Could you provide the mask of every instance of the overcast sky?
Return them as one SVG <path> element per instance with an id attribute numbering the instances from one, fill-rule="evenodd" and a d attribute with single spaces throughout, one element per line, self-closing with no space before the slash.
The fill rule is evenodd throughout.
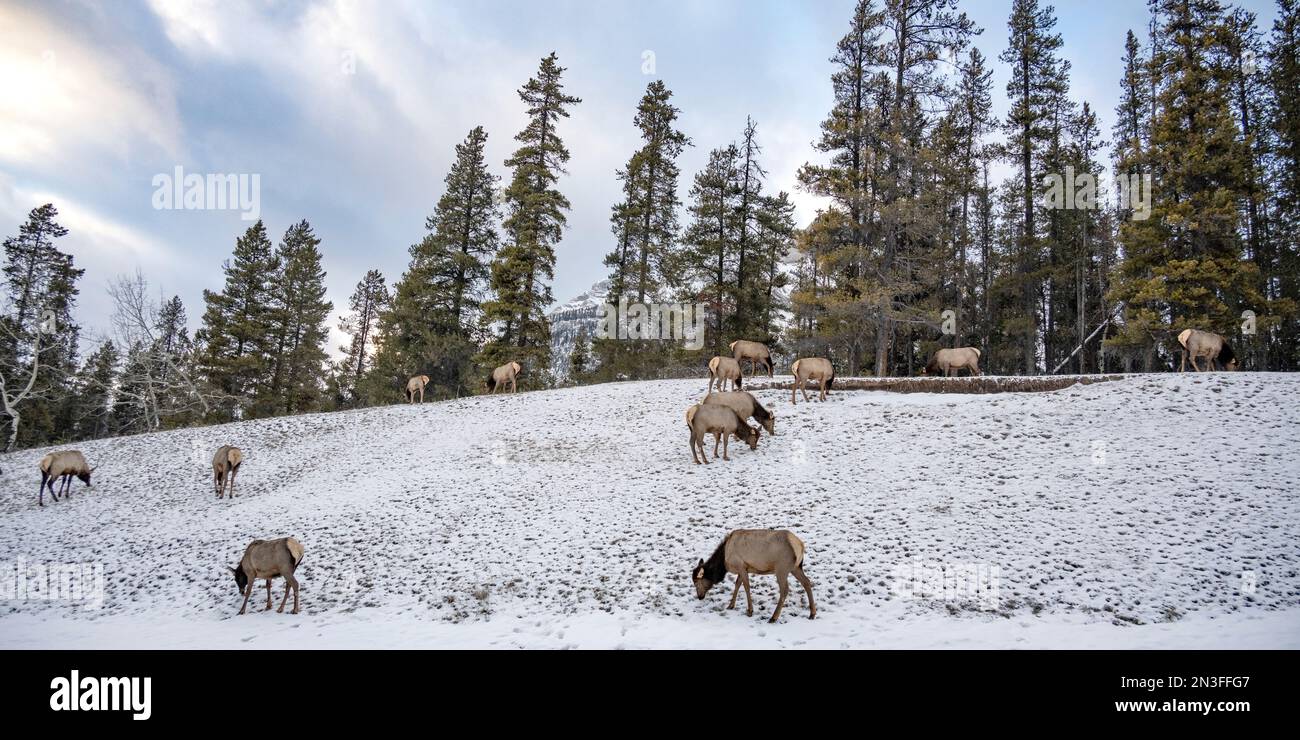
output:
<path id="1" fill-rule="evenodd" d="M 261 215 L 276 242 L 291 223 L 306 218 L 319 236 L 336 316 L 364 271 L 378 267 L 391 283 L 399 277 L 443 187 L 456 144 L 477 124 L 487 129 L 489 164 L 500 176 L 525 119 L 516 91 L 536 70 L 540 58 L 554 49 L 564 67 L 566 91 L 583 99 L 559 130 L 573 157 L 559 186 L 572 203 L 568 229 L 558 248 L 554 297 L 562 303 L 606 275 L 601 259 L 611 247 L 608 214 L 619 193 L 615 174 L 638 144 L 631 117 L 648 81 L 660 77 L 674 93 L 681 128 L 695 143 L 680 159 L 682 200 L 711 149 L 736 139 L 748 114 L 756 119 L 770 191 L 792 190 L 803 226 L 820 204 L 795 190 L 795 171 L 818 154 L 810 147 L 831 104 L 829 55 L 847 27 L 854 0 L 643 2 L 478 1 L 441 3 L 400 0 L 281 2 L 266 0 L 203 2 L 77 2 L 0 0 L 0 235 L 14 235 L 32 207 L 53 201 L 71 233 L 61 244 L 86 269 L 78 314 L 90 337 L 108 329 L 106 281 L 140 267 L 157 289 L 182 296 L 195 327 L 202 312 L 201 290 L 222 287 L 221 264 L 249 223 L 238 212 L 154 209 L 154 176 L 171 172 L 259 174 Z M 1139 0 L 1066 0 L 1056 4 L 1065 57 L 1073 62 L 1072 97 L 1095 106 L 1107 139 L 1113 122 L 1125 31 L 1132 28 L 1145 40 L 1147 9 Z M 995 59 L 1005 46 L 1010 0 L 968 0 L 962 7 L 984 31 L 974 42 L 995 63 L 994 113 L 1005 114 L 1006 71 Z M 1266 32 L 1276 14 L 1272 1 L 1249 0 Z"/>

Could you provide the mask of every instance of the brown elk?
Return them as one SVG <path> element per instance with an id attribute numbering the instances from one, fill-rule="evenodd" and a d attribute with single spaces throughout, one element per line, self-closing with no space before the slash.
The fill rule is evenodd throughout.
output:
<path id="1" fill-rule="evenodd" d="M 43 506 L 43 495 L 47 486 L 54 501 L 58 502 L 60 494 L 70 496 L 72 478 L 75 477 L 81 480 L 87 487 L 91 487 L 91 474 L 95 468 L 89 466 L 83 454 L 76 450 L 63 450 L 46 454 L 39 462 L 42 477 L 39 492 L 38 505 Z M 54 489 L 55 479 L 60 479 L 60 490 L 57 494 Z"/>
<path id="2" fill-rule="evenodd" d="M 517 392 L 516 378 L 522 371 L 522 366 L 517 362 L 509 362 L 493 370 L 485 382 L 490 394 L 494 394 L 498 389 L 504 390 L 504 385 L 509 382 L 511 394 Z"/>
<path id="3" fill-rule="evenodd" d="M 214 485 L 217 499 L 223 497 L 228 482 L 229 488 L 229 496 L 232 500 L 235 496 L 235 479 L 243 460 L 243 454 L 239 448 L 223 444 L 216 452 L 212 461 Z"/>
<path id="4" fill-rule="evenodd" d="M 792 385 L 792 404 L 797 404 L 796 397 L 796 390 L 801 390 L 805 401 L 810 401 L 805 387 L 808 380 L 815 380 L 819 382 L 820 392 L 819 400 L 824 402 L 835 378 L 835 372 L 830 360 L 823 358 L 799 358 L 791 365 L 791 372 L 794 377 L 794 381 Z"/>
<path id="5" fill-rule="evenodd" d="M 740 589 L 743 584 L 747 602 L 747 616 L 754 615 L 749 579 L 750 574 L 760 575 L 775 574 L 779 590 L 779 600 L 774 612 L 768 622 L 777 622 L 789 590 L 788 575 L 792 573 L 803 587 L 808 599 L 810 619 L 815 619 L 816 612 L 811 583 L 803 571 L 805 544 L 789 530 L 763 530 L 734 530 L 727 535 L 706 563 L 702 558 L 692 570 L 692 578 L 699 599 L 703 600 L 713 586 L 724 581 L 728 572 L 736 574 L 736 583 L 728 609 L 734 609 Z"/>
<path id="6" fill-rule="evenodd" d="M 249 544 L 238 566 L 229 569 L 233 574 L 239 590 L 245 596 L 239 613 L 244 614 L 256 581 L 260 579 L 266 579 L 267 595 L 266 610 L 270 609 L 272 604 L 271 589 L 271 580 L 277 576 L 283 577 L 286 583 L 285 595 L 277 611 L 282 613 L 291 590 L 294 597 L 293 615 L 299 613 L 299 585 L 294 574 L 304 555 L 304 547 L 293 536 L 272 540 L 256 540 Z"/>
<path id="7" fill-rule="evenodd" d="M 716 356 L 708 362 L 709 382 L 708 393 L 712 393 L 715 382 L 719 391 L 726 391 L 726 380 L 731 380 L 732 390 L 740 390 L 742 382 L 741 366 L 737 360 L 730 357 Z"/>
<path id="8" fill-rule="evenodd" d="M 964 348 L 942 349 L 938 350 L 934 353 L 922 372 L 927 375 L 934 374 L 942 374 L 946 377 L 959 374 L 961 369 L 966 369 L 973 375 L 977 376 L 981 375 L 978 364 L 981 353 L 979 349 L 972 347 L 962 347 Z"/>
<path id="9" fill-rule="evenodd" d="M 431 379 L 426 375 L 418 375 L 410 378 L 406 386 L 406 393 L 408 397 L 408 403 L 415 403 L 415 397 L 418 392 L 419 398 L 419 403 L 423 402 L 424 389 Z"/>
<path id="10" fill-rule="evenodd" d="M 760 342 L 745 340 L 732 341 L 729 347 L 733 352 L 733 357 L 738 363 L 748 358 L 752 376 L 755 370 L 755 361 L 762 363 L 766 367 L 770 378 L 773 374 L 773 368 L 770 356 L 770 351 L 766 345 Z"/>
<path id="11" fill-rule="evenodd" d="M 718 444 L 722 444 L 722 459 L 728 461 L 728 440 L 733 435 L 749 445 L 750 449 L 756 449 L 759 436 L 758 430 L 748 424 L 733 410 L 727 406 L 696 404 L 687 409 L 685 417 L 690 434 L 689 442 L 694 462 L 699 465 L 702 457 L 705 464 L 709 463 L 702 440 L 708 434 L 713 434 L 715 439 L 715 459 L 718 455 Z"/>
<path id="12" fill-rule="evenodd" d="M 1186 364 L 1189 359 L 1195 371 L 1201 371 L 1196 362 L 1197 358 L 1205 358 L 1208 364 L 1207 371 L 1216 370 L 1216 361 L 1220 361 L 1226 370 L 1233 371 L 1238 370 L 1238 362 L 1232 349 L 1223 336 L 1214 333 L 1193 329 L 1186 329 L 1178 335 L 1178 341 L 1185 349 L 1179 371 L 1184 372 Z"/>
<path id="13" fill-rule="evenodd" d="M 701 404 L 711 404 L 727 406 L 733 410 L 743 419 L 754 418 L 769 434 L 774 435 L 775 415 L 763 406 L 751 393 L 744 391 L 732 391 L 706 395 Z"/>

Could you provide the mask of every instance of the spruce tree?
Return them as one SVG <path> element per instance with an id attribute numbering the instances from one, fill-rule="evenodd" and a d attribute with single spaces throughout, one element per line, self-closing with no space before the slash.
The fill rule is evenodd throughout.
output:
<path id="1" fill-rule="evenodd" d="M 281 269 L 263 223 L 259 220 L 237 239 L 232 259 L 224 262 L 225 283 L 222 292 L 204 291 L 205 310 L 198 338 L 204 348 L 200 365 L 207 380 L 228 398 L 211 412 L 218 419 L 240 418 L 250 406 L 266 375 L 267 357 L 272 349 L 270 331 L 273 294 L 278 289 L 271 280 Z"/>
<path id="2" fill-rule="evenodd" d="M 483 305 L 485 324 L 496 331 L 478 357 L 481 365 L 494 367 L 508 361 L 519 361 L 530 376 L 546 378 L 550 357 L 550 330 L 544 311 L 553 299 L 548 281 L 554 278 L 555 247 L 562 235 L 570 202 L 554 187 L 570 156 L 558 134 L 558 124 L 581 99 L 565 94 L 561 79 L 564 71 L 553 51 L 539 65 L 538 73 L 517 92 L 527 108 L 528 124 L 515 138 L 521 145 L 505 163 L 514 172 L 505 193 L 508 214 L 505 222 L 506 242 L 492 263 L 490 283 L 494 297 Z"/>
<path id="3" fill-rule="evenodd" d="M 1003 330 L 1018 337 L 1021 351 L 1020 371 L 1032 375 L 1038 370 L 1039 303 L 1042 286 L 1042 236 L 1037 189 L 1044 176 L 1044 151 L 1053 139 L 1053 118 L 1064 95 L 1066 64 L 1057 56 L 1063 40 L 1054 30 L 1056 19 L 1051 6 L 1040 6 L 1039 0 L 1014 0 L 1008 24 L 1009 34 L 1008 47 L 998 58 L 1011 69 L 1006 91 L 1012 106 L 1005 124 L 1007 157 L 1016 165 L 1021 198 L 1015 260 L 1016 266 L 1015 288 L 1019 299 L 1018 316 L 1004 324 Z"/>
<path id="4" fill-rule="evenodd" d="M 346 353 L 336 367 L 336 380 L 341 397 L 340 403 L 353 406 L 361 404 L 361 382 L 369 369 L 368 365 L 378 341 L 378 324 L 381 313 L 387 309 L 391 299 L 383 275 L 377 270 L 370 270 L 356 286 L 349 300 L 350 315 L 340 318 L 339 329 L 351 337 L 350 342 L 339 349 Z"/>

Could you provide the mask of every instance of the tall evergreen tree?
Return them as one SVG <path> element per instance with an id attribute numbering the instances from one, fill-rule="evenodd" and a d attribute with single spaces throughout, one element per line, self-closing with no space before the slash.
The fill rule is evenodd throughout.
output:
<path id="1" fill-rule="evenodd" d="M 554 51 L 539 64 L 538 73 L 517 92 L 527 108 L 528 124 L 515 138 L 521 145 L 505 164 L 514 171 L 505 195 L 508 213 L 505 223 L 507 242 L 499 251 L 491 266 L 491 287 L 495 297 L 483 305 L 485 323 L 499 330 L 480 353 L 480 363 L 491 366 L 514 360 L 524 365 L 528 374 L 546 376 L 550 357 L 550 329 L 544 311 L 553 299 L 548 281 L 554 278 L 555 246 L 560 241 L 570 203 L 555 186 L 570 156 L 558 134 L 559 120 L 569 117 L 569 109 L 582 99 L 565 94 L 561 80 L 564 71 Z"/>
<path id="2" fill-rule="evenodd" d="M 260 416 L 316 410 L 322 398 L 321 371 L 328 356 L 324 346 L 328 336 L 327 319 L 334 306 L 325 297 L 325 272 L 321 265 L 320 240 L 304 219 L 287 230 L 277 249 L 276 260 L 278 271 L 273 280 L 275 288 L 267 315 L 266 333 L 268 340 L 267 375 L 263 382 L 257 408 Z"/>
<path id="3" fill-rule="evenodd" d="M 224 262 L 225 283 L 222 292 L 204 291 L 205 311 L 198 337 L 204 348 L 200 366 L 210 383 L 228 397 L 213 413 L 219 418 L 240 418 L 249 407 L 266 375 L 267 357 L 272 349 L 270 331 L 274 292 L 278 290 L 271 279 L 280 272 L 280 266 L 263 223 L 259 220 L 237 239 L 232 259 Z"/>
<path id="4" fill-rule="evenodd" d="M 17 235 L 4 240 L 4 294 L 6 309 L 0 320 L 0 384 L 5 398 L 3 404 L 11 432 L 9 446 L 54 442 L 70 426 L 73 411 L 71 378 L 75 376 L 80 328 L 72 318 L 79 290 L 76 284 L 85 271 L 75 267 L 72 256 L 59 250 L 54 241 L 69 233 L 57 222 L 58 210 L 50 203 L 33 209 Z"/>
<path id="5" fill-rule="evenodd" d="M 106 340 L 86 360 L 75 384 L 77 391 L 75 398 L 76 408 L 73 424 L 66 436 L 72 439 L 94 439 L 107 436 L 111 431 L 110 419 L 112 392 L 117 380 L 119 354 L 112 340 Z"/>
<path id="6" fill-rule="evenodd" d="M 1160 21 L 1159 44 L 1152 51 L 1150 74 L 1163 82 L 1156 96 L 1149 157 L 1153 178 L 1151 218 L 1127 221 L 1120 227 L 1125 256 L 1112 289 L 1112 299 L 1126 302 L 1123 330 L 1111 343 L 1145 348 L 1146 369 L 1154 369 L 1158 350 L 1170 348 L 1172 335 L 1190 326 L 1234 336 L 1242 309 L 1265 306 L 1257 287 L 1257 267 L 1243 259 L 1239 206 L 1249 189 L 1247 168 L 1251 156 L 1242 139 L 1230 103 L 1233 70 L 1226 60 L 1224 9 L 1214 0 L 1157 0 L 1153 5 Z M 1153 335 L 1166 337 L 1164 342 L 1151 342 Z"/>
<path id="7" fill-rule="evenodd" d="M 1052 6 L 1041 6 L 1038 0 L 1014 0 L 1008 24 L 1009 34 L 1008 47 L 998 58 L 1011 69 L 1006 91 L 1012 105 L 1005 125 L 1007 154 L 1016 166 L 1021 198 L 1016 252 L 1019 316 L 1004 325 L 1003 330 L 1019 337 L 1021 349 L 1021 372 L 1034 375 L 1038 368 L 1039 319 L 1042 284 L 1042 235 L 1038 212 L 1042 206 L 1036 196 L 1037 184 L 1042 182 L 1044 151 L 1052 141 L 1055 130 L 1052 125 L 1065 93 L 1067 65 L 1058 55 L 1063 39 L 1054 31 L 1056 20 Z"/>
<path id="8" fill-rule="evenodd" d="M 1294 93 L 1300 86 L 1300 4 L 1295 0 L 1278 0 L 1278 16 L 1274 22 L 1266 53 L 1268 61 L 1267 74 L 1271 106 L 1267 116 L 1272 148 L 1268 180 L 1272 188 L 1274 246 L 1272 252 L 1274 263 L 1270 270 L 1265 297 L 1276 305 L 1280 312 L 1286 312 L 1276 330 L 1272 345 L 1273 368 L 1285 370 L 1300 370 L 1300 285 L 1300 96 Z"/>
<path id="9" fill-rule="evenodd" d="M 339 328 L 351 337 L 350 342 L 340 348 L 345 354 L 336 367 L 337 380 L 343 403 L 354 405 L 361 403 L 361 382 L 369 369 L 369 363 L 378 341 L 378 324 L 381 313 L 387 309 L 391 299 L 382 273 L 378 270 L 370 270 L 358 283 L 349 300 L 350 315 L 341 318 Z"/>

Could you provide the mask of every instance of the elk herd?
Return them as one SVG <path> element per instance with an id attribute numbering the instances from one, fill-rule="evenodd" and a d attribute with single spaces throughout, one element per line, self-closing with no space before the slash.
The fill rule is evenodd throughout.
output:
<path id="1" fill-rule="evenodd" d="M 708 464 L 704 440 L 711 435 L 715 441 L 713 455 L 729 462 L 728 441 L 732 436 L 755 451 L 762 431 L 775 437 L 775 414 L 742 387 L 742 363 L 748 360 L 751 376 L 756 369 L 766 369 L 770 379 L 774 370 L 769 347 L 758 341 L 738 340 L 729 344 L 733 356 L 715 356 L 708 362 L 708 388 L 703 399 L 687 408 L 685 415 L 692 458 L 696 464 Z M 729 533 L 707 561 L 700 559 L 690 573 L 698 598 L 703 600 L 711 588 L 733 574 L 736 578 L 729 609 L 734 609 L 741 587 L 745 588 L 748 616 L 753 614 L 749 575 L 775 575 L 780 595 L 770 623 L 778 620 L 789 590 L 788 577 L 793 575 L 807 595 L 809 619 L 816 615 L 811 582 L 803 571 L 805 544 L 790 530 L 738 530 Z M 255 540 L 247 546 L 239 563 L 230 569 L 243 600 L 239 613 L 243 615 L 257 581 L 265 580 L 267 592 L 266 610 L 272 607 L 272 578 L 285 580 L 285 591 L 278 610 L 282 613 L 291 592 L 294 600 L 292 613 L 299 614 L 299 585 L 294 575 L 304 556 L 303 544 L 291 536 L 273 540 Z M 39 462 L 41 480 L 37 505 L 44 507 L 44 494 L 47 489 L 55 502 L 70 496 L 73 477 L 90 487 L 94 469 L 79 450 L 59 450 L 44 455 Z M 1196 360 L 1204 361 L 1206 370 L 1216 370 L 1216 363 L 1231 371 L 1239 366 L 1233 350 L 1221 335 L 1189 328 L 1178 335 L 1178 343 L 1185 349 L 1183 371 L 1188 360 L 1195 371 L 1202 371 Z M 791 365 L 791 403 L 796 405 L 798 391 L 808 403 L 807 384 L 815 382 L 820 401 L 825 401 L 836 376 L 831 360 L 819 356 L 795 359 Z M 963 371 L 979 376 L 980 349 L 971 347 L 936 350 L 922 372 L 950 377 Z M 245 458 L 239 447 L 222 444 L 212 458 L 213 483 L 217 499 L 235 497 L 235 479 Z M 524 368 L 517 362 L 509 362 L 494 369 L 485 381 L 485 390 L 491 395 L 509 386 L 511 394 L 517 392 L 517 379 Z M 404 390 L 408 403 L 422 402 L 428 375 L 411 376 Z"/>

